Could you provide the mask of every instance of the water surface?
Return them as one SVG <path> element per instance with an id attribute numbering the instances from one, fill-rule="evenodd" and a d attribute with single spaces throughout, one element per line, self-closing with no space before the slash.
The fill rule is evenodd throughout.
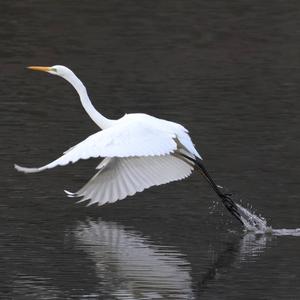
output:
<path id="1" fill-rule="evenodd" d="M 1 175 L 0 228 L 0 298 L 7 299 L 298 299 L 300 295 L 300 267 L 299 262 L 300 238 L 296 236 L 246 233 L 218 202 L 204 180 L 196 173 L 186 180 L 151 189 L 110 206 L 86 208 L 63 195 L 64 188 L 74 191 L 83 185 L 94 173 L 99 160 L 87 161 L 42 173 L 26 175 L 15 172 L 12 165 L 40 166 L 56 158 L 65 150 L 98 130 L 85 113 L 73 88 L 60 78 L 26 70 L 24 66 L 64 64 L 72 68 L 85 83 L 96 107 L 108 117 L 117 118 L 128 112 L 142 112 L 183 123 L 189 130 L 215 181 L 243 200 L 243 206 L 251 205 L 257 214 L 262 214 L 273 228 L 299 228 L 300 162 L 299 86 L 300 72 L 300 7 L 297 1 L 244 1 L 228 3 L 223 1 L 34 1 L 14 1 L 2 0 L 0 13 L 1 61 L 0 84 Z"/>

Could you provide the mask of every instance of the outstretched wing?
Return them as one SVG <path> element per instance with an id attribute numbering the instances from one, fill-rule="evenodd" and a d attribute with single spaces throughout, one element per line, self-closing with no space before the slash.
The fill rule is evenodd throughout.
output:
<path id="1" fill-rule="evenodd" d="M 177 147 L 175 140 L 176 136 L 153 127 L 143 124 L 143 122 L 120 122 L 112 127 L 96 133 L 90 136 L 80 143 L 66 151 L 61 157 L 46 165 L 38 168 L 28 168 L 15 165 L 15 168 L 19 171 L 27 173 L 33 173 L 38 172 L 58 166 L 63 166 L 69 163 L 73 163 L 81 159 L 84 159 L 100 157 L 121 157 L 144 156 L 157 156 L 169 154 L 175 151 Z"/>
<path id="2" fill-rule="evenodd" d="M 195 165 L 172 155 L 165 155 L 163 156 L 149 156 L 137 157 L 115 158 L 105 158 L 98 167 L 100 170 L 92 177 L 88 183 L 75 193 L 65 192 L 71 197 L 83 197 L 79 202 L 90 200 L 89 205 L 97 203 L 100 205 L 107 203 L 112 203 L 116 201 L 135 194 L 136 192 L 140 192 L 152 186 L 158 186 L 170 182 L 180 180 L 190 175 Z"/>

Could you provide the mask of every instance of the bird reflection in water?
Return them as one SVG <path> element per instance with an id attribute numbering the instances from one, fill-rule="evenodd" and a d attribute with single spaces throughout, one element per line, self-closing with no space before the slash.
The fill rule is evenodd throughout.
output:
<path id="1" fill-rule="evenodd" d="M 78 247 L 84 249 L 95 263 L 96 273 L 99 278 L 110 293 L 118 299 L 194 299 L 192 292 L 190 269 L 190 265 L 185 259 L 182 254 L 175 250 L 174 248 L 154 245 L 140 234 L 131 230 L 125 230 L 122 226 L 112 222 L 105 222 L 99 219 L 97 222 L 91 221 L 84 223 L 80 222 L 74 233 Z"/>
<path id="2" fill-rule="evenodd" d="M 248 232 L 241 238 L 238 236 L 234 236 L 227 244 L 224 250 L 217 254 L 216 256 L 213 248 L 210 252 L 213 261 L 207 272 L 203 275 L 201 277 L 197 284 L 198 293 L 201 294 L 208 291 L 212 283 L 215 283 L 225 278 L 221 275 L 230 273 L 230 269 L 231 270 L 235 268 L 240 268 L 243 263 L 246 263 L 256 261 L 261 254 L 263 253 L 267 246 L 267 243 L 272 241 L 272 235 L 263 235 L 265 234 L 257 235 L 252 232 Z"/>
<path id="3" fill-rule="evenodd" d="M 106 222 L 100 219 L 95 221 L 80 222 L 73 232 L 77 247 L 85 251 L 95 264 L 95 272 L 105 290 L 111 295 L 119 299 L 197 299 L 196 295 L 207 289 L 208 285 L 219 278 L 218 274 L 228 271 L 237 264 L 253 260 L 264 251 L 267 241 L 273 237 L 263 235 L 259 236 L 250 233 L 245 235 L 241 238 L 236 236 L 228 243 L 223 251 L 216 256 L 211 253 L 215 258 L 208 271 L 202 275 L 196 289 L 193 281 L 197 278 L 192 278 L 192 268 L 186 257 L 175 248 L 154 244 L 140 233 L 113 222 Z"/>

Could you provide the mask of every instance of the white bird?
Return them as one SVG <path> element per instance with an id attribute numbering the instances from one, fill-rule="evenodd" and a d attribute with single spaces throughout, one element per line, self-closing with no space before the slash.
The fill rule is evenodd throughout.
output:
<path id="1" fill-rule="evenodd" d="M 88 205 L 95 204 L 101 205 L 114 202 L 153 186 L 156 186 L 183 179 L 189 176 L 197 164 L 203 174 L 228 210 L 241 222 L 240 214 L 236 205 L 228 194 L 224 194 L 211 178 L 202 163 L 202 159 L 191 140 L 187 130 L 182 125 L 161 119 L 142 113 L 126 114 L 118 120 L 112 120 L 105 117 L 94 108 L 90 100 L 85 87 L 76 75 L 67 67 L 59 65 L 55 65 L 51 67 L 32 66 L 27 68 L 32 70 L 43 71 L 64 78 L 75 88 L 86 111 L 91 118 L 102 130 L 90 136 L 83 141 L 66 151 L 62 156 L 50 163 L 38 168 L 28 168 L 15 165 L 16 170 L 26 173 L 34 173 L 75 162 L 81 159 L 96 158 L 104 158 L 97 167 L 99 171 L 76 193 L 65 192 L 71 197 L 82 197 L 79 202 L 89 201 Z"/>

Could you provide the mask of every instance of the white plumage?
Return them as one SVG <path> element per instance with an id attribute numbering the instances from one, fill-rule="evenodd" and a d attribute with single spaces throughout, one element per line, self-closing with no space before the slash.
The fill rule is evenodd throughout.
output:
<path id="1" fill-rule="evenodd" d="M 89 205 L 96 203 L 100 205 L 107 203 L 112 203 L 116 201 L 135 194 L 136 192 L 140 192 L 152 186 L 156 186 L 185 178 L 189 176 L 193 170 L 193 166 L 174 156 L 170 155 L 165 155 L 163 156 L 149 156 L 116 158 L 105 158 L 98 167 L 100 169 L 90 181 L 76 193 L 67 193 L 71 196 L 83 197 L 79 202 L 85 201 L 90 199 Z"/>
<path id="2" fill-rule="evenodd" d="M 102 116 L 92 105 L 84 86 L 71 70 L 63 66 L 54 66 L 52 67 L 29 67 L 34 70 L 45 71 L 62 77 L 72 84 L 78 93 L 83 106 L 92 119 L 102 130 L 90 136 L 86 139 L 68 150 L 60 157 L 47 165 L 37 168 L 28 168 L 15 165 L 16 170 L 26 173 L 33 173 L 75 162 L 81 159 L 96 158 L 100 157 L 105 158 L 98 167 L 99 171 L 91 180 L 76 193 L 66 192 L 70 197 L 82 197 L 81 201 L 89 200 L 89 204 L 97 203 L 101 205 L 114 202 L 141 191 L 152 186 L 164 184 L 173 181 L 180 180 L 190 175 L 195 164 L 187 160 L 183 155 L 193 158 L 201 158 L 194 146 L 185 128 L 179 124 L 160 119 L 144 114 L 127 114 L 118 120 L 110 120 Z"/>

